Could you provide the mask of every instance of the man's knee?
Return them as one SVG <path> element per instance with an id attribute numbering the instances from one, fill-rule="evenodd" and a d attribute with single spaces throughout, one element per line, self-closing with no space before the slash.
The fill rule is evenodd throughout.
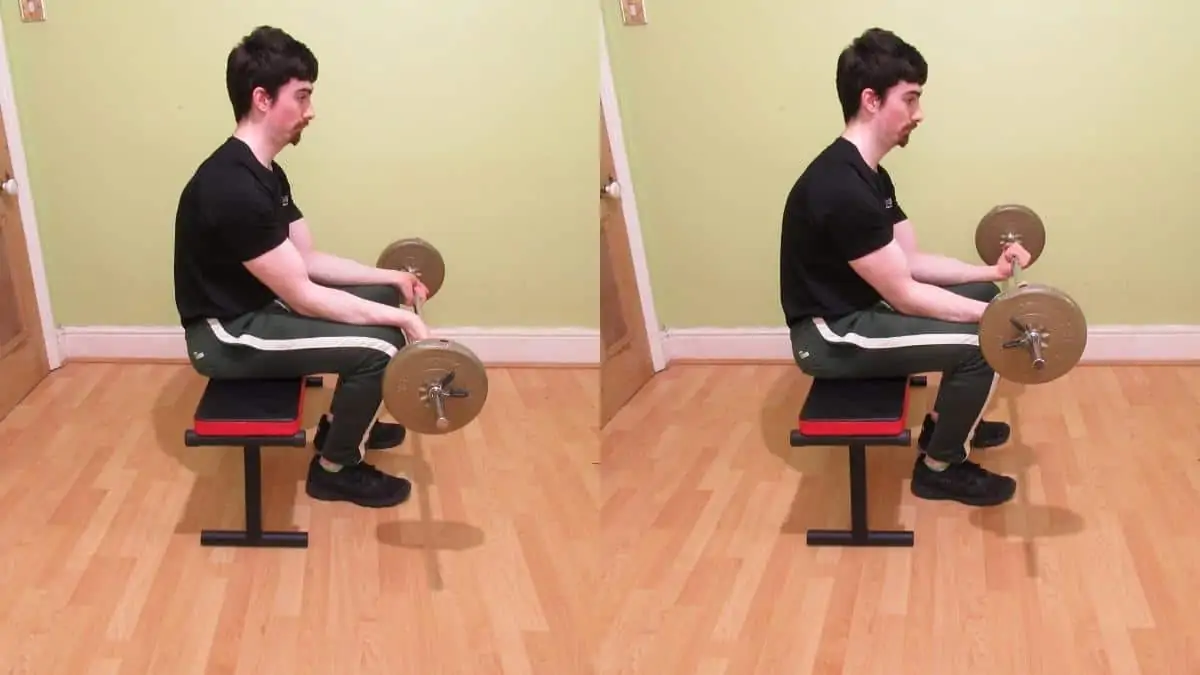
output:
<path id="1" fill-rule="evenodd" d="M 363 347 L 363 357 L 355 369 L 360 372 L 373 373 L 381 373 L 386 370 L 397 353 L 407 345 L 406 337 L 401 329 L 384 326 L 364 327 L 361 333 L 350 338 L 349 342 L 357 342 L 359 346 Z"/>
<path id="2" fill-rule="evenodd" d="M 991 302 L 1001 291 L 1000 286 L 992 282 L 977 282 L 970 285 L 969 297 L 984 302 Z"/>
<path id="3" fill-rule="evenodd" d="M 369 329 L 373 338 L 386 343 L 390 346 L 387 357 L 389 361 L 398 351 L 406 346 L 407 340 L 405 333 L 401 329 L 388 326 L 376 326 Z"/>
<path id="4" fill-rule="evenodd" d="M 376 302 L 392 306 L 399 306 L 403 299 L 398 288 L 391 285 L 374 285 L 367 288 L 371 298 Z"/>
<path id="5" fill-rule="evenodd" d="M 401 293 L 396 286 L 384 284 L 361 284 L 363 285 L 331 286 L 340 289 L 364 299 L 374 302 L 391 306 L 399 306 L 402 301 Z"/>
<path id="6" fill-rule="evenodd" d="M 959 295 L 983 302 L 991 302 L 1001 291 L 1000 287 L 994 282 L 973 282 L 948 286 L 945 288 Z"/>

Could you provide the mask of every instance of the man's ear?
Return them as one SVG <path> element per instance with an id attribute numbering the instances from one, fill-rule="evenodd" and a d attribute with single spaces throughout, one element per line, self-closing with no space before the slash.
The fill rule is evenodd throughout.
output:
<path id="1" fill-rule="evenodd" d="M 882 103 L 882 99 L 877 92 L 870 88 L 863 89 L 861 97 L 861 105 L 862 109 L 873 114 L 879 113 Z"/>
<path id="2" fill-rule="evenodd" d="M 272 98 L 262 86 L 255 88 L 252 93 L 252 105 L 263 113 L 270 109 L 272 102 Z"/>

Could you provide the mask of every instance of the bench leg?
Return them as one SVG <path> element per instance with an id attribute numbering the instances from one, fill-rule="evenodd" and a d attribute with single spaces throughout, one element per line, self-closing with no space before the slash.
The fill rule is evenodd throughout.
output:
<path id="1" fill-rule="evenodd" d="M 246 529 L 241 531 L 233 530 L 203 530 L 200 537 L 202 546 L 258 547 L 278 548 L 308 548 L 308 534 L 302 531 L 263 531 L 262 520 L 261 471 L 261 447 L 254 444 L 244 447 L 244 488 Z"/>
<path id="2" fill-rule="evenodd" d="M 807 545 L 812 546 L 861 546 L 912 547 L 914 543 L 914 533 L 908 530 L 869 530 L 867 514 L 866 449 L 865 444 L 857 443 L 851 445 L 849 451 L 849 465 L 851 525 L 851 530 L 810 529 L 807 533 Z"/>

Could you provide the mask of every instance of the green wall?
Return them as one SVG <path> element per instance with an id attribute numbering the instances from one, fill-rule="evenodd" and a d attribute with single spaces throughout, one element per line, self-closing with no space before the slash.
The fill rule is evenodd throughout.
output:
<path id="1" fill-rule="evenodd" d="M 197 164 L 233 130 L 232 117 L 224 89 L 224 58 L 239 38 L 261 23 L 280 26 L 311 46 L 322 64 L 315 97 L 317 118 L 300 145 L 280 155 L 321 248 L 370 263 L 389 241 L 414 234 L 432 240 L 447 258 L 448 276 L 442 293 L 426 310 L 436 326 L 598 326 L 596 220 L 598 50 L 595 9 L 585 3 L 536 0 L 514 5 L 484 1 L 345 4 L 325 0 L 168 2 L 133 0 L 119 3 L 49 2 L 47 23 L 21 23 L 16 1 L 0 5 L 56 321 L 63 325 L 173 325 L 175 320 L 172 292 L 173 216 L 179 192 Z"/>
<path id="2" fill-rule="evenodd" d="M 855 36 L 872 25 L 889 28 L 916 45 L 930 62 L 930 78 L 923 101 L 927 119 L 908 147 L 885 158 L 923 247 L 976 262 L 972 235 L 979 218 L 997 202 L 1022 202 L 1038 210 L 1048 225 L 1048 249 L 1027 277 L 1061 287 L 1082 303 L 1090 324 L 1200 324 L 1196 262 L 1200 244 L 1200 164 L 1195 159 L 1200 137 L 1194 111 L 1200 101 L 1192 86 L 1200 77 L 1194 25 L 1200 20 L 1200 5 L 1179 0 L 1143 4 L 1014 0 L 1007 2 L 817 2 L 650 0 L 647 27 L 622 27 L 616 2 L 602 3 L 659 318 L 668 327 L 779 325 L 777 270 L 779 218 L 786 193 L 807 162 L 843 129 L 834 86 L 836 55 Z"/>
<path id="3" fill-rule="evenodd" d="M 368 262 L 394 238 L 419 234 L 435 242 L 448 258 L 448 285 L 427 311 L 434 326 L 597 326 L 595 5 L 538 0 L 517 10 L 491 2 L 378 4 L 374 15 L 344 11 L 328 0 L 168 3 L 135 0 L 120 4 L 52 3 L 48 23 L 21 24 L 15 3 L 0 4 L 56 319 L 62 325 L 168 325 L 174 323 L 171 284 L 172 219 L 178 192 L 195 166 L 233 128 L 222 83 L 225 53 L 257 23 L 280 25 L 314 47 L 323 67 L 316 98 L 318 118 L 301 145 L 281 154 L 319 242 L 326 249 Z M 931 62 L 931 77 L 924 100 L 927 121 L 909 147 L 886 158 L 924 247 L 974 261 L 972 233 L 979 217 L 996 202 L 1022 202 L 1040 211 L 1049 226 L 1048 250 L 1029 277 L 1065 288 L 1083 304 L 1091 324 L 1200 323 L 1192 261 L 1200 242 L 1191 195 L 1200 181 L 1189 83 L 1200 77 L 1191 30 L 1200 6 L 1178 1 L 1118 10 L 1094 3 L 866 3 L 744 3 L 651 1 L 649 26 L 621 27 L 616 2 L 602 2 L 659 315 L 667 327 L 780 325 L 776 281 L 779 214 L 786 191 L 808 160 L 842 129 L 832 82 L 837 51 L 867 26 L 887 26 L 916 44 Z"/>

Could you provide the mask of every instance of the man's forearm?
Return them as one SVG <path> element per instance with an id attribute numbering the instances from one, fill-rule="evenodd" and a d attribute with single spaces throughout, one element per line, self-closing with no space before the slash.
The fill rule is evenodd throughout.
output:
<path id="1" fill-rule="evenodd" d="M 373 302 L 344 291 L 316 284 L 308 284 L 303 291 L 288 301 L 289 307 L 294 311 L 302 315 L 356 325 L 373 325 L 390 326 L 408 330 L 417 316 L 403 308 Z"/>
<path id="2" fill-rule="evenodd" d="M 313 281 L 324 284 L 344 285 L 361 284 L 393 284 L 395 280 L 395 272 L 362 264 L 356 261 L 321 252 L 314 251 L 305 258 L 308 274 Z"/>
<path id="3" fill-rule="evenodd" d="M 927 317 L 949 322 L 976 323 L 980 321 L 987 304 L 955 293 L 938 286 L 927 283 L 911 282 L 888 302 L 899 311 L 907 315 Z"/>
<path id="4" fill-rule="evenodd" d="M 987 281 L 1001 281 L 1002 277 L 994 266 L 978 264 L 974 265 L 948 257 L 927 253 L 918 253 L 909 260 L 910 271 L 915 280 L 928 284 L 945 285 Z"/>

